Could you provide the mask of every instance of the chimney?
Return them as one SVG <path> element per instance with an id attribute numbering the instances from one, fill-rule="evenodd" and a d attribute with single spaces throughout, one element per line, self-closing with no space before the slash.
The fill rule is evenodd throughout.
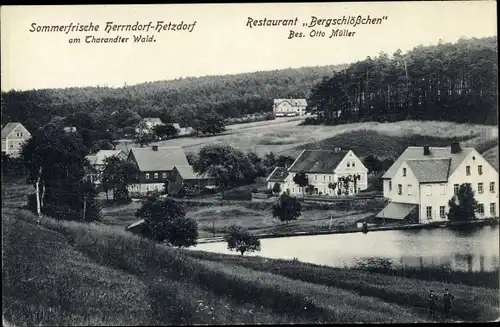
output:
<path id="1" fill-rule="evenodd" d="M 461 150 L 460 143 L 458 142 L 452 142 L 450 147 L 451 149 L 451 154 L 455 154 L 461 152 Z"/>
<path id="2" fill-rule="evenodd" d="M 427 145 L 423 147 L 423 155 L 426 156 L 430 155 L 430 147 Z"/>
<path id="3" fill-rule="evenodd" d="M 153 151 L 158 151 L 158 146 L 157 145 L 153 145 L 152 148 Z"/>

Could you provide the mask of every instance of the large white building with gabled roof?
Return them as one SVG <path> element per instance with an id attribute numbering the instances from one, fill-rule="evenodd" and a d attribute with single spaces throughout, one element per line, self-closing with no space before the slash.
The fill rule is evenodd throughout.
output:
<path id="1" fill-rule="evenodd" d="M 479 205 L 476 215 L 477 218 L 483 218 L 498 217 L 498 171 L 479 153 L 473 148 L 461 148 L 459 143 L 453 143 L 448 147 L 408 147 L 382 177 L 383 183 L 384 196 L 391 201 L 376 217 L 384 219 L 399 220 L 407 220 L 414 223 L 427 223 L 446 220 L 449 209 L 448 203 L 453 197 L 461 184 L 470 183 L 475 194 L 475 198 Z"/>

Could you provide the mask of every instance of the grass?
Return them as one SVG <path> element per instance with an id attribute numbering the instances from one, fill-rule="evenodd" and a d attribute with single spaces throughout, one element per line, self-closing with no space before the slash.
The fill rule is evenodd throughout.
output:
<path id="1" fill-rule="evenodd" d="M 233 125 L 228 127 L 228 132 L 221 135 L 199 138 L 193 137 L 173 139 L 155 143 L 162 146 L 180 146 L 191 152 L 198 152 L 204 145 L 214 142 L 222 142 L 227 143 L 244 151 L 252 150 L 261 155 L 271 152 L 294 155 L 299 153 L 302 146 L 332 138 L 339 135 L 357 131 L 373 131 L 397 140 L 401 137 L 412 135 L 432 136 L 435 138 L 464 137 L 480 133 L 474 139 L 478 142 L 498 137 L 495 126 L 490 126 L 467 124 L 461 124 L 450 122 L 426 121 L 405 121 L 390 123 L 369 122 L 346 124 L 334 126 L 324 126 L 320 125 L 310 126 L 297 126 L 303 117 L 292 117 L 290 118 L 281 118 L 269 121 Z M 121 143 L 116 147 L 122 149 L 129 149 L 134 145 Z M 346 148 L 357 145 L 354 143 L 345 143 Z"/>
<path id="2" fill-rule="evenodd" d="M 383 205 L 379 200 L 361 200 L 336 203 L 314 204 L 303 204 L 304 211 L 297 221 L 293 221 L 288 224 L 284 224 L 272 217 L 272 207 L 274 203 L 264 202 L 240 202 L 235 204 L 231 201 L 227 201 L 222 204 L 214 203 L 199 203 L 185 202 L 185 208 L 188 216 L 197 220 L 200 238 L 213 237 L 214 226 L 216 236 L 221 236 L 225 234 L 226 228 L 233 224 L 242 226 L 258 234 L 274 234 L 294 232 L 310 232 L 326 230 L 330 227 L 330 220 L 333 216 L 332 229 L 344 228 L 355 225 L 357 221 L 361 220 L 372 215 L 377 209 L 381 209 Z M 141 206 L 141 202 L 133 202 L 124 206 L 104 208 L 102 223 L 123 228 L 138 220 L 134 213 Z"/>
<path id="3" fill-rule="evenodd" d="M 393 322 L 409 323 L 426 321 L 425 304 L 426 289 L 432 288 L 439 290 L 447 286 L 458 299 L 453 312 L 454 318 L 462 320 L 489 321 L 498 317 L 498 290 L 391 276 L 355 270 L 340 269 L 304 264 L 298 262 L 213 254 L 195 251 L 174 249 L 159 245 L 126 232 L 121 228 L 99 224 L 84 224 L 42 217 L 38 223 L 32 214 L 11 205 L 11 197 L 2 209 L 3 251 L 3 319 L 14 325 L 180 325 L 189 324 L 294 323 Z"/>

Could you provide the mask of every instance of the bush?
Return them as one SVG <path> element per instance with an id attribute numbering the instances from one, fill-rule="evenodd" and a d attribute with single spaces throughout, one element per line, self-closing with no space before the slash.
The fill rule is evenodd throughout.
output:
<path id="1" fill-rule="evenodd" d="M 252 199 L 252 194 L 251 190 L 245 189 L 232 189 L 234 190 L 224 191 L 223 194 L 223 199 L 226 200 L 246 200 L 251 201 Z"/>

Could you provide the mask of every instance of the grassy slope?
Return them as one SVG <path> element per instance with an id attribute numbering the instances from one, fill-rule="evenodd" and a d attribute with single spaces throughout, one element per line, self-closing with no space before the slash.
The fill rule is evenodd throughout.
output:
<path id="1" fill-rule="evenodd" d="M 365 145 L 368 141 L 374 144 L 377 156 L 394 155 L 393 146 L 396 145 L 398 149 L 411 145 L 423 143 L 430 143 L 435 145 L 448 144 L 449 140 L 444 141 L 439 138 L 460 137 L 469 136 L 473 133 L 479 133 L 486 130 L 488 136 L 477 137 L 466 143 L 474 146 L 496 134 L 496 127 L 490 126 L 430 121 L 405 121 L 389 123 L 370 122 L 346 124 L 335 126 L 298 126 L 298 122 L 295 117 L 291 119 L 277 119 L 273 121 L 237 125 L 226 134 L 200 138 L 191 137 L 174 139 L 156 143 L 162 146 L 182 146 L 186 151 L 197 152 L 205 145 L 214 142 L 225 142 L 244 151 L 252 150 L 262 155 L 271 151 L 277 153 L 295 156 L 305 147 L 324 147 L 339 146 L 347 148 L 360 148 L 363 153 L 372 148 Z M 121 143 L 117 147 L 124 149 L 133 147 L 133 145 Z M 367 139 L 366 135 L 372 136 L 377 135 L 376 139 Z M 411 135 L 420 135 L 412 139 L 406 137 Z M 379 134 L 371 134 L 375 131 Z"/>
<path id="2" fill-rule="evenodd" d="M 284 261 L 221 255 L 167 248 L 139 238 L 116 228 L 100 225 L 86 225 L 43 218 L 38 225 L 32 215 L 20 210 L 4 209 L 2 228 L 4 237 L 3 274 L 4 318 L 15 325 L 40 323 L 48 325 L 75 324 L 215 324 L 244 323 L 393 322 L 412 322 L 425 321 L 425 294 L 430 287 L 439 290 L 447 286 L 457 297 L 457 306 L 454 310 L 454 319 L 475 320 L 491 320 L 498 316 L 498 301 L 497 290 L 379 275 L 372 273 L 331 268 Z"/>

